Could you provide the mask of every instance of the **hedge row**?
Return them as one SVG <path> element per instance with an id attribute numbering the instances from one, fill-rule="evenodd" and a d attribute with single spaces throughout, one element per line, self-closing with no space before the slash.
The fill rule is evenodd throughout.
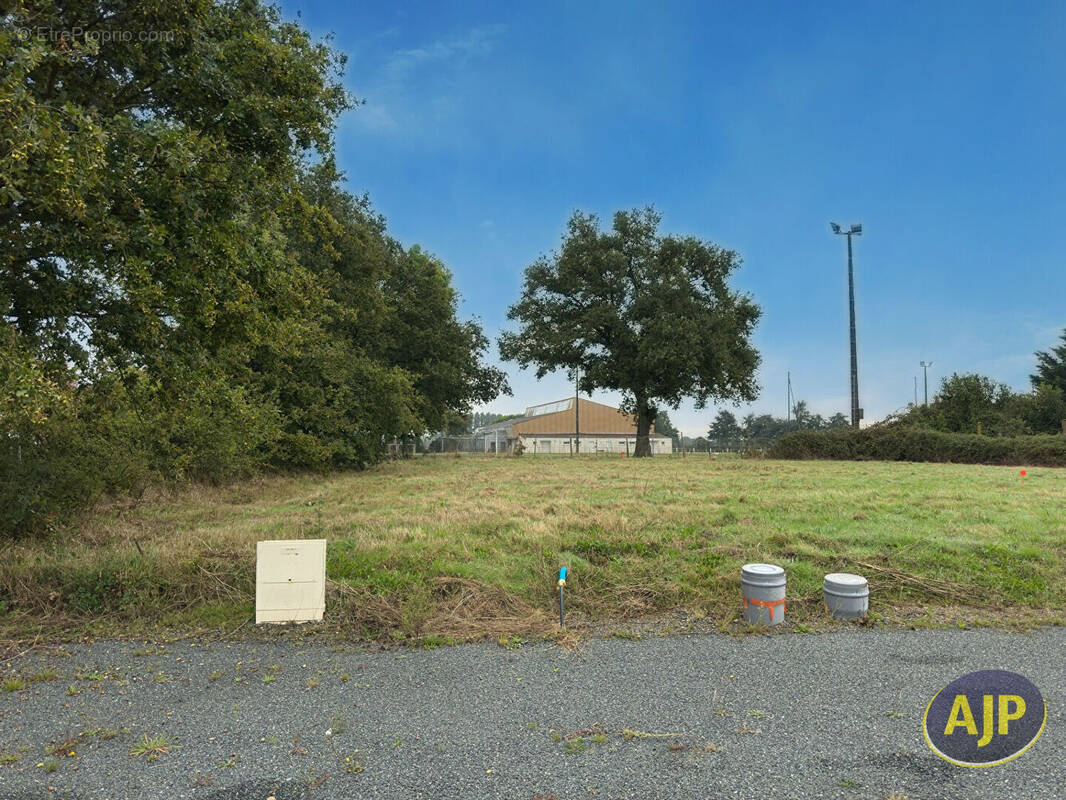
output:
<path id="1" fill-rule="evenodd" d="M 770 447 L 767 454 L 773 458 L 798 459 L 874 460 L 895 461 L 974 463 L 1004 465 L 1066 466 L 1066 435 L 1036 435 L 1013 437 L 999 437 L 940 432 L 924 428 L 900 426 L 870 428 L 865 430 L 839 429 L 823 431 L 798 431 L 784 435 Z"/>

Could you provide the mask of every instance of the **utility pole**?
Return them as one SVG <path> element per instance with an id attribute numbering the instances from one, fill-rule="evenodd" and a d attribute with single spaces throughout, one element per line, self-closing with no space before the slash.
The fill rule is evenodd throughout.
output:
<path id="1" fill-rule="evenodd" d="M 859 428 L 859 423 L 862 413 L 859 403 L 857 368 L 856 326 L 855 317 L 854 282 L 852 237 L 862 235 L 862 224 L 852 224 L 846 232 L 836 223 L 830 223 L 831 229 L 834 234 L 847 236 L 848 250 L 849 313 L 850 319 L 850 366 L 851 398 L 851 423 L 853 428 Z"/>
<path id="2" fill-rule="evenodd" d="M 933 362 L 920 361 L 920 365 L 923 369 L 924 391 L 924 406 L 928 408 L 928 377 L 927 372 L 928 368 L 932 366 Z"/>

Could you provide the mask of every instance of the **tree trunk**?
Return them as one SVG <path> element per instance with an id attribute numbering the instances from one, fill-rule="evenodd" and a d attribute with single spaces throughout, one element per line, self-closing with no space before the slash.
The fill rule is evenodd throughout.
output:
<path id="1" fill-rule="evenodd" d="M 649 436 L 652 423 L 654 419 L 648 409 L 642 406 L 638 405 L 637 414 L 637 431 L 635 447 L 633 453 L 633 457 L 649 457 L 652 455 Z"/>

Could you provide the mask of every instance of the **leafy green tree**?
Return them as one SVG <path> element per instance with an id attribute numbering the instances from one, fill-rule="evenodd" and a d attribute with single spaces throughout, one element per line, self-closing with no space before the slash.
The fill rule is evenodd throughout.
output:
<path id="1" fill-rule="evenodd" d="M 457 296 L 445 267 L 416 247 L 408 251 L 387 235 L 384 220 L 371 209 L 368 199 L 353 197 L 338 187 L 340 177 L 331 160 L 310 168 L 300 183 L 306 208 L 285 232 L 295 257 L 325 291 L 325 301 L 308 323 L 321 332 L 296 352 L 278 361 L 269 349 L 260 353 L 255 365 L 268 391 L 280 401 L 285 421 L 280 462 L 305 466 L 361 463 L 372 460 L 381 440 L 454 429 L 456 417 L 465 417 L 473 403 L 488 401 L 507 389 L 503 373 L 482 363 L 487 341 L 477 323 L 457 319 Z"/>
<path id="2" fill-rule="evenodd" d="M 1060 336 L 1062 344 L 1052 347 L 1048 351 L 1035 353 L 1037 360 L 1036 372 L 1030 378 L 1033 388 L 1037 389 L 1041 384 L 1047 384 L 1066 392 L 1066 328 Z"/>
<path id="3" fill-rule="evenodd" d="M 302 210 L 296 181 L 306 152 L 329 153 L 334 118 L 349 102 L 339 83 L 340 56 L 257 2 L 217 3 L 200 0 L 101 3 L 83 0 L 64 4 L 18 3 L 4 21 L 14 23 L 0 34 L 0 58 L 15 67 L 0 86 L 3 128 L 31 132 L 6 141 L 0 187 L 0 312 L 56 375 L 79 386 L 79 409 L 101 404 L 124 422 L 111 428 L 106 414 L 95 433 L 127 431 L 133 419 L 143 420 L 144 462 L 169 477 L 237 475 L 248 461 L 266 458 L 278 434 L 277 400 L 254 385 L 249 362 L 266 349 L 278 360 L 303 350 L 321 334 L 313 319 L 326 302 L 323 291 L 292 257 L 282 230 Z M 85 32 L 58 40 L 36 35 L 37 30 Z M 98 27 L 129 32 L 129 37 L 91 36 Z M 136 414 L 128 419 L 115 403 L 131 404 Z M 78 424 L 91 425 L 87 411 Z"/>
<path id="4" fill-rule="evenodd" d="M 16 443 L 23 436 L 32 435 L 33 428 L 44 423 L 56 408 L 70 403 L 70 393 L 66 391 L 49 375 L 19 334 L 8 324 L 0 322 L 0 426 L 0 437 Z"/>
<path id="5" fill-rule="evenodd" d="M 740 265 L 738 254 L 690 236 L 681 237 L 659 234 L 660 216 L 652 209 L 616 212 L 611 230 L 601 230 L 597 216 L 577 212 L 570 218 L 560 251 L 531 264 L 526 270 L 521 298 L 509 309 L 509 318 L 519 323 L 519 330 L 500 336 L 500 355 L 525 367 L 536 365 L 538 378 L 553 370 L 581 368 L 580 389 L 588 393 L 600 388 L 623 392 L 622 409 L 636 416 L 638 430 L 634 456 L 651 456 L 649 433 L 661 405 L 677 409 L 683 397 L 692 397 L 699 409 L 712 399 L 753 400 L 758 392 L 754 376 L 760 357 L 748 340 L 761 312 L 748 296 L 731 290 L 726 280 Z"/>
<path id="6" fill-rule="evenodd" d="M 460 321 L 457 315 L 458 295 L 451 283 L 451 275 L 439 260 L 416 247 L 393 260 L 384 288 L 394 308 L 381 327 L 378 349 L 386 363 L 400 367 L 411 375 L 418 398 L 417 413 L 430 430 L 440 430 L 449 411 L 468 412 L 473 404 L 485 403 L 510 392 L 504 372 L 483 362 L 489 343 L 477 321 Z"/>
<path id="7" fill-rule="evenodd" d="M 742 430 L 734 414 L 722 408 L 717 414 L 708 431 L 708 439 L 720 448 L 735 448 L 742 438 Z"/>
<path id="8" fill-rule="evenodd" d="M 471 421 L 471 415 L 452 411 L 447 414 L 443 430 L 440 432 L 448 436 L 459 436 L 468 435 L 472 432 Z"/>
<path id="9" fill-rule="evenodd" d="M 710 430 L 710 437 L 720 445 L 734 438 L 749 447 L 765 447 L 787 432 L 800 429 L 807 430 L 819 430 L 836 427 L 847 427 L 851 424 L 845 415 L 838 412 L 827 420 L 820 415 L 811 413 L 805 401 L 797 401 L 793 409 L 793 418 L 788 420 L 768 414 L 759 415 L 748 414 L 738 426 L 732 414 L 726 411 L 720 412 Z"/>
<path id="10" fill-rule="evenodd" d="M 788 431 L 791 426 L 782 418 L 777 418 L 769 414 L 756 415 L 750 414 L 743 419 L 743 441 L 750 447 L 763 447 Z"/>
<path id="11" fill-rule="evenodd" d="M 306 302 L 306 277 L 289 262 L 278 242 L 279 219 L 294 210 L 286 204 L 303 149 L 330 150 L 333 117 L 349 103 L 339 83 L 340 57 L 295 25 L 280 21 L 277 10 L 251 2 L 218 4 L 204 0 L 105 3 L 83 0 L 70 3 L 19 3 L 7 18 L 12 24 L 0 39 L 0 57 L 16 66 L 2 88 L 15 102 L 2 104 L 5 130 L 23 131 L 2 160 L 13 165 L 0 182 L 6 202 L 0 205 L 0 308 L 17 329 L 58 361 L 163 369 L 176 357 L 193 361 L 235 346 L 238 359 L 246 346 L 280 339 L 276 319 Z M 32 31 L 91 31 L 100 26 L 130 32 L 130 38 L 81 36 L 54 42 Z M 17 27 L 31 30 L 29 37 L 12 33 Z"/>
<path id="12" fill-rule="evenodd" d="M 1 532 L 48 529 L 65 513 L 105 491 L 137 491 L 151 481 L 237 476 L 268 465 L 318 467 L 366 463 L 380 456 L 384 440 L 454 427 L 455 420 L 507 388 L 500 371 L 484 364 L 488 342 L 477 322 L 458 319 L 456 294 L 445 266 L 419 248 L 405 248 L 391 238 L 366 199 L 344 193 L 332 156 L 335 116 L 353 104 L 339 84 L 343 57 L 259 0 L 129 0 L 46 3 L 17 0 L 4 10 L 0 32 L 0 338 L 0 386 L 12 397 L 0 401 Z M 76 32 L 61 39 L 37 35 L 38 30 Z M 122 37 L 94 36 L 99 29 L 129 33 Z"/>
<path id="13" fill-rule="evenodd" d="M 999 419 L 1011 395 L 1007 386 L 990 378 L 975 374 L 955 374 L 943 379 L 934 401 L 934 413 L 939 429 L 952 432 L 976 433 L 979 423 L 985 428 Z"/>
<path id="14" fill-rule="evenodd" d="M 792 410 L 792 417 L 795 428 L 806 428 L 815 427 L 812 423 L 812 414 L 808 409 L 806 401 L 798 400 L 794 404 Z"/>
<path id="15" fill-rule="evenodd" d="M 661 435 L 670 437 L 673 442 L 675 447 L 680 446 L 684 447 L 680 432 L 673 424 L 665 410 L 659 410 L 654 421 L 654 428 L 655 432 Z"/>
<path id="16" fill-rule="evenodd" d="M 1032 408 L 1028 415 L 1027 421 L 1036 433 L 1058 433 L 1062 431 L 1062 425 L 1066 417 L 1066 390 L 1060 386 L 1043 383 L 1036 387 L 1032 395 Z"/>
<path id="17" fill-rule="evenodd" d="M 485 424 L 492 424 L 520 418 L 524 416 L 523 414 L 513 413 L 514 414 L 495 415 Z"/>
<path id="18" fill-rule="evenodd" d="M 1066 394 L 1058 387 L 1042 382 L 1031 393 L 1013 395 L 1007 403 L 1003 413 L 1004 419 L 998 423 L 994 432 L 1000 435 L 1012 435 L 1006 430 L 1009 419 L 1013 435 L 1020 435 L 1036 433 L 1059 433 L 1062 429 L 1062 422 L 1066 417 Z"/>
<path id="19" fill-rule="evenodd" d="M 471 428 L 470 432 L 498 420 L 503 416 L 495 412 L 474 412 L 471 416 Z"/>
<path id="20" fill-rule="evenodd" d="M 989 435 L 1013 437 L 1060 432 L 1062 421 L 1066 416 L 1066 393 L 1054 385 L 1042 383 L 1029 393 L 1013 393 L 1007 386 L 988 377 L 974 374 L 954 374 L 942 381 L 941 387 L 928 407 L 912 407 L 893 422 L 897 424 L 924 427 L 945 432 L 982 433 Z"/>

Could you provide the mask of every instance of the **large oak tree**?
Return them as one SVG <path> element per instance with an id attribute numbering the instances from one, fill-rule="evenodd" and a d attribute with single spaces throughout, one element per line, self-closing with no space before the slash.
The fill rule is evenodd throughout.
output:
<path id="1" fill-rule="evenodd" d="M 650 456 L 649 430 L 661 405 L 676 409 L 684 397 L 692 398 L 700 409 L 710 400 L 754 400 L 758 390 L 754 376 L 760 358 L 749 339 L 761 313 L 750 297 L 730 288 L 728 278 L 741 265 L 737 253 L 694 237 L 659 234 L 660 214 L 648 209 L 616 212 L 611 230 L 602 230 L 596 216 L 579 212 L 570 219 L 560 250 L 528 266 L 520 299 L 507 314 L 520 328 L 500 336 L 500 355 L 525 367 L 536 365 L 538 378 L 553 370 L 580 368 L 580 389 L 588 393 L 598 388 L 623 392 L 623 410 L 635 415 L 637 424 L 636 456 Z"/>
<path id="2" fill-rule="evenodd" d="M 0 535 L 52 529 L 63 514 L 104 493 L 133 493 L 158 480 L 224 479 L 269 466 L 325 468 L 368 463 L 385 454 L 385 441 L 445 426 L 507 388 L 503 375 L 483 359 L 489 343 L 476 320 L 462 320 L 448 269 L 424 250 L 395 242 L 366 198 L 349 195 L 332 158 L 336 116 L 356 103 L 341 86 L 343 55 L 262 0 L 16 0 L 0 10 L 0 387 L 13 395 L 0 405 Z"/>

